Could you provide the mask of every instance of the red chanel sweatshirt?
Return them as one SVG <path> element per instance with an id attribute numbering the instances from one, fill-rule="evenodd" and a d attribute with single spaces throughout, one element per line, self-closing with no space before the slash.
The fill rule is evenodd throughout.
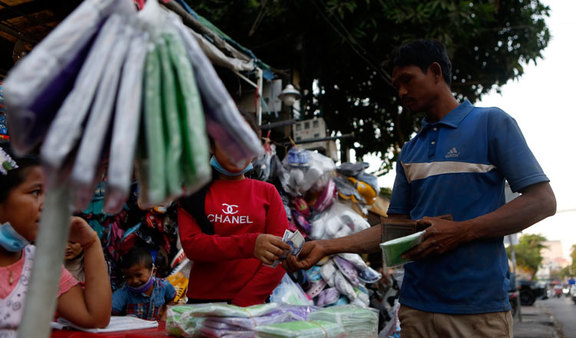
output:
<path id="1" fill-rule="evenodd" d="M 275 187 L 269 183 L 250 179 L 236 181 L 215 180 L 207 193 L 205 204 L 205 213 L 214 227 L 214 236 L 202 233 L 195 219 L 182 208 L 178 208 L 178 225 L 181 243 L 187 257 L 194 262 L 190 274 L 187 294 L 188 298 L 217 300 L 231 299 L 233 305 L 246 306 L 263 303 L 281 280 L 285 272 L 280 265 L 275 269 L 263 266 L 253 255 L 255 242 L 258 235 L 264 233 L 276 235 L 281 237 L 288 226 L 287 216 L 280 196 Z"/>

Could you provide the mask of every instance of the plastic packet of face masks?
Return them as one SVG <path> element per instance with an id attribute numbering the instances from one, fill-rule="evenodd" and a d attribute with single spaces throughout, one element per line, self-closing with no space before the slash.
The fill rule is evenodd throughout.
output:
<path id="1" fill-rule="evenodd" d="M 97 31 L 101 28 L 103 21 L 112 13 L 128 14 L 135 11 L 132 1 L 126 0 L 85 0 L 27 55 L 11 70 L 4 83 L 6 103 L 9 112 L 8 119 L 11 131 L 11 142 L 14 149 L 18 154 L 24 154 L 30 152 L 38 143 L 42 141 L 55 114 L 70 91 L 84 61 L 87 52 Z"/>
<path id="2" fill-rule="evenodd" d="M 119 212 L 128 198 L 133 174 L 133 164 L 141 117 L 141 109 L 144 66 L 149 35 L 147 32 L 137 32 L 130 44 L 129 51 L 123 70 L 115 109 L 116 113 L 114 118 L 108 169 L 108 178 L 104 209 L 107 213 L 112 214 Z"/>
<path id="3" fill-rule="evenodd" d="M 210 181 L 212 172 L 209 164 L 207 160 L 209 157 L 209 147 L 202 105 L 200 95 L 196 86 L 195 75 L 185 50 L 183 42 L 181 38 L 172 26 L 168 26 L 163 35 L 167 43 L 172 66 L 175 71 L 175 84 L 183 146 L 182 162 L 181 167 L 183 174 L 184 185 L 186 189 L 187 194 L 193 193 Z"/>
<path id="4" fill-rule="evenodd" d="M 343 327 L 346 337 L 376 337 L 378 334 L 378 311 L 374 309 L 370 308 L 353 305 L 343 305 L 341 306 L 335 306 L 322 309 L 313 313 L 309 316 L 309 320 L 320 321 L 325 321 L 337 323 Z"/>
<path id="5" fill-rule="evenodd" d="M 100 31 L 80 72 L 72 90 L 64 102 L 51 125 L 41 150 L 41 156 L 44 163 L 51 169 L 49 173 L 57 173 L 73 150 L 78 144 L 83 132 L 83 124 L 87 116 L 108 60 L 115 43 L 116 37 L 122 30 L 123 18 L 117 14 L 113 14 L 108 18 Z"/>
<path id="6" fill-rule="evenodd" d="M 327 337 L 325 338 L 334 337 L 342 337 L 344 333 L 344 329 L 339 325 L 335 323 L 324 321 L 294 321 L 283 323 L 266 325 L 256 328 L 257 336 L 265 338 L 268 337 Z"/>
<path id="7" fill-rule="evenodd" d="M 157 46 L 153 45 L 147 52 L 145 68 L 144 89 L 144 118 L 141 124 L 142 129 L 140 146 L 138 150 L 138 162 L 137 171 L 141 189 L 140 194 L 140 201 L 144 206 L 149 207 L 160 204 L 165 201 L 166 195 L 165 160 L 165 151 L 162 112 L 162 105 L 161 98 L 159 94 L 161 89 L 161 81 L 160 58 Z"/>
<path id="8" fill-rule="evenodd" d="M 425 230 L 410 235 L 394 239 L 380 244 L 383 255 L 384 260 L 387 267 L 391 267 L 396 266 L 402 264 L 411 262 L 410 260 L 406 260 L 402 258 L 402 254 L 421 243 L 423 234 L 424 234 Z"/>
<path id="9" fill-rule="evenodd" d="M 166 331 L 171 335 L 185 337 L 201 337 L 204 335 L 199 331 L 206 318 L 200 317 L 189 316 L 188 306 L 184 305 L 167 306 L 166 327 Z"/>
<path id="10" fill-rule="evenodd" d="M 264 151 L 259 139 L 241 115 L 236 105 L 208 59 L 188 30 L 174 13 L 170 13 L 171 17 L 170 23 L 176 28 L 182 39 L 195 73 L 199 91 L 202 96 L 208 133 L 221 145 L 229 157 L 238 162 L 253 158 Z"/>
<path id="11" fill-rule="evenodd" d="M 129 46 L 134 33 L 134 27 L 125 24 L 121 28 L 120 32 L 116 37 L 116 43 L 107 61 L 91 110 L 74 164 L 71 176 L 71 183 L 74 196 L 76 210 L 82 210 L 88 206 L 94 194 L 94 187 L 101 180 L 96 176 L 97 168 L 102 165 L 102 159 L 105 151 L 104 147 L 109 145 L 109 131 L 112 121 L 122 67 L 125 61 Z"/>
<path id="12" fill-rule="evenodd" d="M 175 75 L 171 66 L 167 43 L 162 37 L 157 43 L 157 47 L 159 52 L 161 72 L 161 87 L 162 109 L 164 125 L 165 147 L 165 153 L 166 183 L 168 198 L 174 198 L 181 194 L 182 190 L 181 159 L 182 161 L 182 139 L 177 100 L 176 99 L 176 82 Z"/>
<path id="13" fill-rule="evenodd" d="M 185 315 L 196 317 L 237 317 L 248 318 L 262 316 L 268 314 L 277 310 L 280 305 L 273 303 L 260 304 L 244 307 L 223 303 L 207 303 L 203 304 L 178 305 L 171 307 L 183 315 Z"/>

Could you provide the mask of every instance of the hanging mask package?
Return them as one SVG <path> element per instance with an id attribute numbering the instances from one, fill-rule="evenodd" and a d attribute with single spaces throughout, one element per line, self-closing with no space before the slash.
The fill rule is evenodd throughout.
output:
<path id="1" fill-rule="evenodd" d="M 140 199 L 143 205 L 151 207 L 163 203 L 166 196 L 165 171 L 165 149 L 164 142 L 161 99 L 159 93 L 161 89 L 161 85 L 160 62 L 157 48 L 155 45 L 147 54 L 146 59 L 144 85 L 144 117 L 141 125 L 143 128 L 142 132 L 145 139 L 139 146 L 143 148 L 139 151 L 140 158 L 138 160 L 139 181 L 141 182 L 141 188 Z"/>
<path id="2" fill-rule="evenodd" d="M 180 34 L 196 75 L 198 87 L 202 97 L 205 113 L 207 130 L 214 139 L 234 161 L 241 162 L 255 157 L 263 151 L 261 142 L 241 115 L 218 75 L 212 65 L 182 22 L 175 14 L 170 13 L 172 17 L 170 22 Z"/>
<path id="3" fill-rule="evenodd" d="M 147 52 L 145 64 L 143 110 L 144 117 L 140 126 L 142 127 L 140 141 L 138 146 L 137 171 L 140 188 L 140 203 L 146 207 L 152 207 L 161 204 L 166 201 L 167 194 L 166 183 L 166 157 L 165 152 L 167 148 L 165 144 L 161 91 L 161 84 L 162 80 L 160 54 L 158 45 L 162 28 L 165 22 L 165 17 L 156 0 L 149 0 L 138 16 L 144 27 L 150 35 L 150 41 Z"/>
<path id="4" fill-rule="evenodd" d="M 176 80 L 176 91 L 178 102 L 181 133 L 184 147 L 183 148 L 182 169 L 185 188 L 187 194 L 193 193 L 209 182 L 211 178 L 211 169 L 207 160 L 209 156 L 209 148 L 200 96 L 196 86 L 195 75 L 184 48 L 183 42 L 175 30 L 169 26 L 165 31 L 164 36 L 167 42 L 173 69 L 175 70 Z"/>
<path id="5" fill-rule="evenodd" d="M 142 85 L 146 50 L 149 38 L 149 33 L 137 31 L 130 44 L 129 51 L 123 70 L 115 109 L 116 113 L 114 119 L 108 170 L 108 183 L 105 200 L 104 211 L 111 214 L 115 214 L 121 210 L 130 193 L 130 187 L 132 180 L 133 163 L 140 122 L 140 113 L 142 97 Z"/>
<path id="6" fill-rule="evenodd" d="M 164 39 L 159 39 L 157 47 L 159 52 L 162 79 L 161 92 L 163 110 L 164 134 L 166 138 L 165 143 L 166 183 L 168 199 L 174 198 L 180 195 L 182 191 L 181 183 L 182 171 L 181 173 L 182 146 L 182 141 L 175 87 L 175 75 L 171 66 L 167 43 Z"/>
<path id="7" fill-rule="evenodd" d="M 93 100 L 99 82 L 114 44 L 115 39 L 121 29 L 123 18 L 119 15 L 113 14 L 106 22 L 99 34 L 81 70 L 73 90 L 64 102 L 52 124 L 41 150 L 42 159 L 48 169 L 48 175 L 57 175 L 67 158 L 78 144 L 83 132 L 83 126 Z"/>
<path id="8" fill-rule="evenodd" d="M 95 98 L 74 164 L 71 176 L 72 188 L 74 192 L 75 206 L 76 210 L 82 210 L 87 207 L 93 196 L 95 187 L 101 180 L 96 174 L 98 166 L 102 163 L 104 146 L 109 145 L 110 127 L 119 83 L 119 79 L 129 46 L 134 33 L 134 28 L 129 25 L 124 24 L 116 37 L 115 46 L 112 48 L 100 81 Z M 124 22 L 130 22 L 130 17 L 124 17 Z"/>
<path id="9" fill-rule="evenodd" d="M 83 2 L 24 58 L 13 69 L 9 74 L 4 83 L 4 87 L 7 107 L 10 112 L 8 119 L 11 131 L 11 142 L 14 149 L 18 154 L 27 154 L 42 141 L 54 116 L 71 89 L 83 63 L 92 40 L 104 21 L 112 12 L 127 13 L 134 10 L 131 1 L 125 0 L 87 0 Z"/>

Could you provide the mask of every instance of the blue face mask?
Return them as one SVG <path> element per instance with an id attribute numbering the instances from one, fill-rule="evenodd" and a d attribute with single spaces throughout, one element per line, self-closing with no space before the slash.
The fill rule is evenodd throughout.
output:
<path id="1" fill-rule="evenodd" d="M 231 172 L 222 167 L 218 161 L 216 160 L 215 156 L 212 156 L 210 160 L 211 165 L 215 170 L 221 174 L 228 176 L 239 176 L 253 169 L 253 166 L 251 162 L 242 171 L 238 172 Z"/>
<path id="2" fill-rule="evenodd" d="M 0 245 L 6 250 L 10 252 L 18 252 L 24 249 L 29 243 L 26 239 L 16 232 L 10 224 L 10 223 L 6 222 L 0 226 Z"/>

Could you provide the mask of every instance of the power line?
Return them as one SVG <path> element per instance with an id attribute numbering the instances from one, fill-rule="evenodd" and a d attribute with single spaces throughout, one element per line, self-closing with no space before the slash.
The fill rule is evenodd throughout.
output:
<path id="1" fill-rule="evenodd" d="M 316 10 L 329 25 L 349 46 L 357 55 L 373 69 L 384 79 L 386 83 L 393 87 L 391 80 L 391 76 L 380 67 L 374 65 L 370 59 L 366 57 L 367 51 L 358 43 L 357 43 L 341 21 L 334 15 L 332 15 L 325 5 L 321 0 L 313 1 L 311 1 Z M 340 26 L 340 29 L 334 25 L 334 24 L 326 15 L 324 11 L 328 12 Z M 321 2 L 323 9 L 318 7 L 317 1 Z M 344 34 L 340 31 L 344 31 Z"/>

